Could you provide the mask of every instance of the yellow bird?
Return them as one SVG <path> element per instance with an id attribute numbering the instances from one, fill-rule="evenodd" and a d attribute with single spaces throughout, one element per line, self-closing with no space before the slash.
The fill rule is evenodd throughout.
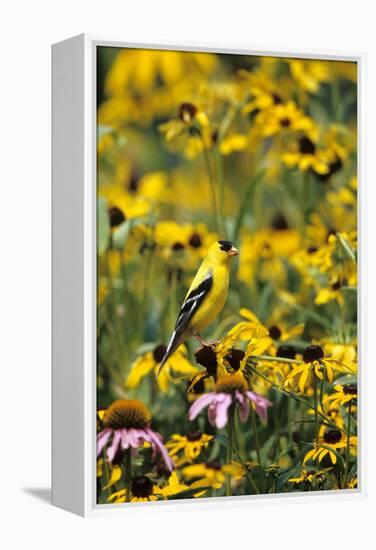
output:
<path id="1" fill-rule="evenodd" d="M 240 254 L 231 241 L 221 240 L 211 245 L 192 283 L 181 308 L 177 319 L 174 331 L 167 346 L 166 351 L 158 369 L 158 376 L 167 360 L 188 337 L 195 336 L 201 344 L 206 345 L 199 333 L 214 321 L 224 306 L 228 292 L 231 257 Z"/>

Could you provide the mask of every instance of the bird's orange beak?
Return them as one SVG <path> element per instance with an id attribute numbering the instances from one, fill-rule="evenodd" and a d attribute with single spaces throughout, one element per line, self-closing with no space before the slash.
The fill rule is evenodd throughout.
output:
<path id="1" fill-rule="evenodd" d="M 239 255 L 239 252 L 237 248 L 233 246 L 232 247 L 229 251 L 228 254 L 230 256 L 235 256 Z"/>

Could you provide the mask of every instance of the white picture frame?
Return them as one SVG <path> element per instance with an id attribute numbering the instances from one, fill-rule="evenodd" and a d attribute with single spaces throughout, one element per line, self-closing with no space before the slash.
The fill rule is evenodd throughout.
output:
<path id="1" fill-rule="evenodd" d="M 270 500 L 285 502 L 311 498 L 323 500 L 345 498 L 362 498 L 366 495 L 365 362 L 362 351 L 365 347 L 365 332 L 359 328 L 365 325 L 364 235 L 365 173 L 364 145 L 365 117 L 362 109 L 364 93 L 363 84 L 366 58 L 364 53 L 349 54 L 341 52 L 289 50 L 277 51 L 273 49 L 245 46 L 241 48 L 223 44 L 135 44 L 83 34 L 52 45 L 52 213 L 53 218 L 52 285 L 53 304 L 52 324 L 52 501 L 54 505 L 83 516 L 118 513 L 143 513 L 146 505 L 149 512 L 156 511 L 162 506 L 195 508 L 224 506 L 267 505 Z M 359 465 L 360 473 L 358 489 L 350 494 L 347 490 L 318 492 L 203 499 L 196 501 L 157 502 L 128 507 L 124 505 L 96 505 L 96 497 L 96 306 L 96 50 L 97 46 L 107 46 L 242 54 L 352 61 L 358 63 L 358 178 L 360 182 L 358 200 L 360 247 L 360 261 L 359 278 L 361 290 L 358 295 L 358 331 L 361 362 L 360 387 L 361 398 L 358 406 L 360 440 Z"/>

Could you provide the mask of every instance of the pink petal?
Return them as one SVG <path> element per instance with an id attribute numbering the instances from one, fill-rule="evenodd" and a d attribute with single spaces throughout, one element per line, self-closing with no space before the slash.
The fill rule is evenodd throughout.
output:
<path id="1" fill-rule="evenodd" d="M 120 444 L 120 442 L 122 438 L 122 430 L 114 430 L 114 434 L 113 439 L 111 445 L 107 450 L 107 457 L 110 462 L 113 460 Z"/>
<path id="2" fill-rule="evenodd" d="M 98 433 L 97 440 L 97 456 L 99 456 L 111 436 L 112 430 L 111 428 L 107 428 L 102 431 Z"/>
<path id="3" fill-rule="evenodd" d="M 239 417 L 242 422 L 244 422 L 247 420 L 249 412 L 249 402 L 245 396 L 240 392 L 236 390 L 236 398 L 239 404 Z"/>
<path id="4" fill-rule="evenodd" d="M 267 419 L 267 408 L 273 404 L 268 400 L 259 395 L 254 392 L 248 391 L 244 392 L 250 400 L 251 401 L 255 404 L 256 413 L 258 414 L 261 420 L 261 421 L 265 423 Z"/>
<path id="5" fill-rule="evenodd" d="M 133 428 L 129 428 L 131 429 L 128 429 L 128 440 L 129 444 L 132 448 L 136 448 L 140 446 L 140 442 L 139 440 L 140 438 L 137 430 Z"/>
<path id="6" fill-rule="evenodd" d="M 163 444 L 161 440 L 161 435 L 148 428 L 144 430 L 149 435 L 152 446 L 157 449 L 160 453 L 165 462 L 166 466 L 170 472 L 174 469 L 174 464 L 166 449 Z"/>
<path id="7" fill-rule="evenodd" d="M 216 418 L 215 423 L 218 428 L 223 428 L 227 424 L 228 416 L 228 409 L 232 402 L 232 397 L 228 394 L 217 394 L 223 396 L 221 400 L 217 399 L 216 408 Z"/>
<path id="8" fill-rule="evenodd" d="M 120 430 L 119 429 L 121 436 L 121 446 L 123 450 L 125 450 L 129 448 L 130 444 L 128 432 L 128 429 L 124 428 Z"/>
<path id="9" fill-rule="evenodd" d="M 192 405 L 190 408 L 189 413 L 189 420 L 191 421 L 195 419 L 198 415 L 205 407 L 211 403 L 216 394 L 214 392 L 210 392 L 207 394 L 205 394 L 197 399 Z"/>

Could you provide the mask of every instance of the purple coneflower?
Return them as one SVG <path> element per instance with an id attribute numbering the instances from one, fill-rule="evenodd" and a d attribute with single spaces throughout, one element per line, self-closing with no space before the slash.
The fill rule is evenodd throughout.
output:
<path id="1" fill-rule="evenodd" d="M 244 378 L 238 374 L 233 374 L 220 377 L 217 382 L 215 391 L 205 394 L 197 399 L 192 405 L 189 411 L 189 419 L 194 420 L 203 409 L 208 405 L 208 418 L 210 423 L 218 428 L 222 428 L 226 426 L 228 419 L 228 410 L 230 406 L 239 404 L 239 416 L 242 423 L 248 418 L 250 402 L 254 404 L 256 412 L 264 423 L 267 418 L 267 408 L 271 405 L 270 401 L 254 392 L 250 391 Z"/>
<path id="2" fill-rule="evenodd" d="M 137 449 L 143 446 L 144 442 L 149 442 L 153 450 L 154 455 L 159 451 L 169 471 L 174 470 L 174 464 L 162 442 L 162 437 L 156 432 L 149 427 L 151 416 L 149 411 L 145 405 L 139 401 L 135 400 L 128 400 L 124 399 L 113 402 L 106 411 L 103 420 L 104 429 L 98 433 L 97 440 L 97 455 L 99 456 L 106 445 L 109 443 L 106 454 L 108 460 L 112 463 L 118 452 L 124 451 L 128 449 Z"/>

